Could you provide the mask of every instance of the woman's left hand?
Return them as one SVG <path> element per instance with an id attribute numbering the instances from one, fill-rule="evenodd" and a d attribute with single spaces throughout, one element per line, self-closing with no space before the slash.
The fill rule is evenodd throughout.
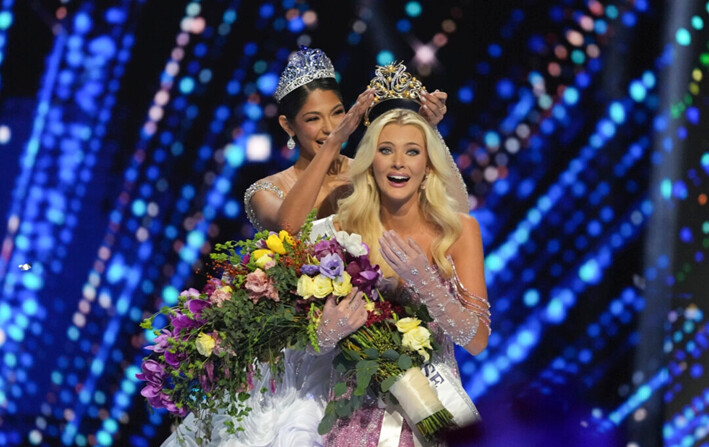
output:
<path id="1" fill-rule="evenodd" d="M 389 230 L 384 232 L 379 239 L 380 247 L 380 251 L 385 260 L 398 276 L 407 283 L 412 282 L 416 276 L 423 274 L 429 266 L 428 257 L 422 248 L 413 239 L 409 238 L 405 241 L 393 230 Z"/>
<path id="2" fill-rule="evenodd" d="M 447 110 L 446 103 L 447 97 L 447 93 L 437 90 L 431 93 L 426 92 L 421 94 L 422 107 L 419 110 L 419 114 L 424 117 L 431 126 L 435 128 L 442 120 Z"/>

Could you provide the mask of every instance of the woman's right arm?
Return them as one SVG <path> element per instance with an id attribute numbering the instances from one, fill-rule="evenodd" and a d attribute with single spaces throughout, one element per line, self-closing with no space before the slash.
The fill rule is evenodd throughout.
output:
<path id="1" fill-rule="evenodd" d="M 248 188 L 245 194 L 244 200 L 244 204 L 248 218 L 258 232 L 264 229 L 273 230 L 277 229 L 277 211 L 283 201 L 285 196 L 281 189 L 272 183 L 264 180 L 259 180 Z"/>
<path id="2" fill-rule="evenodd" d="M 342 120 L 326 139 L 323 145 L 317 152 L 295 184 L 283 199 L 267 191 L 260 191 L 252 196 L 251 203 L 256 219 L 267 229 L 276 231 L 283 229 L 296 232 L 303 224 L 307 216 L 315 206 L 317 198 L 331 164 L 339 154 L 342 145 L 354 131 L 362 120 L 364 113 L 373 99 L 373 91 L 369 89 L 361 94 Z"/>

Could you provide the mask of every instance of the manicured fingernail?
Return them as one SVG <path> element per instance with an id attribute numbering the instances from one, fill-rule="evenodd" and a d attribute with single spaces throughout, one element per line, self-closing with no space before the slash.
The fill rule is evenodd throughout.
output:
<path id="1" fill-rule="evenodd" d="M 421 96 L 421 98 L 422 102 L 426 102 L 427 100 L 425 96 Z"/>

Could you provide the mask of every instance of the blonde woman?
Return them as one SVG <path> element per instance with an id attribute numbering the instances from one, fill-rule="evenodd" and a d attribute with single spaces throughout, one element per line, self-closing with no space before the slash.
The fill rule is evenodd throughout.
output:
<path id="1" fill-rule="evenodd" d="M 246 190 L 244 201 L 247 217 L 258 232 L 264 229 L 277 231 L 283 229 L 294 231 L 301 227 L 310 211 L 317 207 L 319 218 L 335 213 L 337 200 L 348 192 L 347 175 L 351 159 L 340 153 L 341 147 L 359 125 L 365 112 L 374 99 L 373 89 L 365 90 L 358 98 L 355 104 L 346 112 L 332 62 L 321 50 L 304 47 L 292 55 L 280 78 L 274 97 L 278 104 L 280 126 L 288 136 L 287 147 L 292 150 L 299 149 L 298 157 L 293 166 L 257 181 Z M 437 90 L 431 93 L 422 92 L 418 110 L 434 127 L 441 121 L 446 111 L 446 93 Z M 458 173 L 453 184 L 454 193 L 460 196 L 461 211 L 468 211 L 467 193 L 462 178 Z M 452 157 L 448 154 L 449 163 L 455 167 Z"/>
<path id="2" fill-rule="evenodd" d="M 456 204 L 446 191 L 446 185 L 453 180 L 455 175 L 446 159 L 446 148 L 428 123 L 414 111 L 398 108 L 386 112 L 373 121 L 364 135 L 350 169 L 353 191 L 350 196 L 339 201 L 337 214 L 317 222 L 313 230 L 325 235 L 339 229 L 360 234 L 369 247 L 372 263 L 378 263 L 386 275 L 399 282 L 397 297 L 401 300 L 416 300 L 425 303 L 434 319 L 433 330 L 443 350 L 431 360 L 437 370 L 447 375 L 462 391 L 452 343 L 460 345 L 473 355 L 479 354 L 487 346 L 490 324 L 483 263 L 483 250 L 479 226 L 473 217 L 456 211 Z M 392 413 L 373 404 L 340 421 L 325 438 L 325 446 L 352 446 L 352 439 L 361 439 L 360 446 L 376 446 L 386 438 L 387 445 L 414 446 L 416 434 L 405 421 L 392 429 L 391 422 L 382 423 Z M 472 420 L 477 419 L 477 411 L 470 401 Z"/>

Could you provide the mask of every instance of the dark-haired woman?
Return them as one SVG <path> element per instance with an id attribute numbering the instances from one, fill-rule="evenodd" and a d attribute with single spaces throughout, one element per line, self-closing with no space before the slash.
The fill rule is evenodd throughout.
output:
<path id="1" fill-rule="evenodd" d="M 373 90 L 367 90 L 360 95 L 354 105 L 346 113 L 332 63 L 321 50 L 305 48 L 293 54 L 281 76 L 274 96 L 279 105 L 279 124 L 288 135 L 288 149 L 294 149 L 297 141 L 299 154 L 295 164 L 287 169 L 257 181 L 246 190 L 244 202 L 248 218 L 257 230 L 285 230 L 296 231 L 303 224 L 308 213 L 314 208 L 318 208 L 318 217 L 328 216 L 336 211 L 337 200 L 343 197 L 347 190 L 347 174 L 351 160 L 340 153 L 340 149 L 357 127 L 374 99 Z M 446 110 L 445 103 L 447 94 L 436 91 L 422 94 L 423 105 L 420 112 L 434 128 L 441 120 Z M 465 191 L 462 178 L 458 175 L 458 181 L 462 187 L 457 191 Z"/>

